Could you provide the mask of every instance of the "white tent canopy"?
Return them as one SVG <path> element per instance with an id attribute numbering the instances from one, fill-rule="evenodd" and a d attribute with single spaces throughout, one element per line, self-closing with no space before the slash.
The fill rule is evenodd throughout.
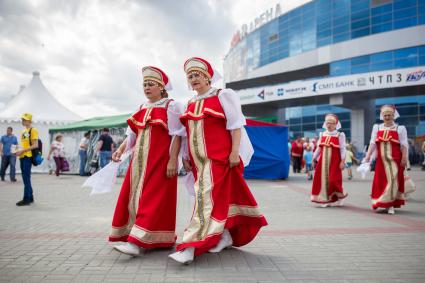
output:
<path id="1" fill-rule="evenodd" d="M 45 160 L 49 149 L 50 139 L 48 131 L 50 127 L 57 127 L 74 121 L 81 120 L 80 117 L 68 109 L 55 99 L 45 87 L 40 78 L 40 73 L 35 71 L 29 84 L 24 88 L 21 87 L 20 91 L 6 104 L 4 108 L 0 109 L 0 136 L 6 134 L 6 127 L 13 127 L 13 133 L 19 138 L 23 127 L 21 124 L 21 117 L 23 113 L 30 113 L 34 116 L 32 126 L 38 129 L 39 137 L 43 143 L 43 155 Z M 46 159 L 42 165 L 33 168 L 33 171 L 48 171 L 48 163 Z"/>
<path id="2" fill-rule="evenodd" d="M 41 81 L 39 72 L 35 71 L 33 74 L 33 78 L 26 88 L 22 89 L 16 96 L 11 99 L 0 112 L 0 120 L 5 121 L 20 121 L 21 114 L 27 112 L 32 113 L 35 122 L 41 121 L 46 122 L 69 122 L 79 120 L 82 118 L 72 112 L 56 100 L 49 92 Z"/>

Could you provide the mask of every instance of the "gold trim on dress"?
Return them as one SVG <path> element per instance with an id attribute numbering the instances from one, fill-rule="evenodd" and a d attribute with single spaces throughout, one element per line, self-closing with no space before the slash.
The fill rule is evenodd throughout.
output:
<path id="1" fill-rule="evenodd" d="M 204 133 L 204 120 L 189 120 L 189 146 L 197 171 L 197 179 L 194 186 L 195 192 L 195 206 L 193 215 L 190 223 L 183 236 L 183 242 L 189 242 L 203 240 L 210 233 L 216 233 L 217 229 L 224 228 L 224 224 L 217 225 L 211 218 L 212 206 L 212 193 L 213 183 L 211 169 L 211 162 L 207 156 Z M 199 110 L 199 105 L 195 111 Z"/>
<path id="2" fill-rule="evenodd" d="M 173 243 L 175 240 L 175 232 L 173 231 L 150 231 L 135 224 L 131 230 L 130 235 L 135 238 L 144 243 L 150 244 L 161 243 Z"/>
<path id="3" fill-rule="evenodd" d="M 256 217 L 261 217 L 263 216 L 260 212 L 257 206 L 248 206 L 232 204 L 229 207 L 228 217 L 231 217 L 239 215 L 243 216 Z"/>

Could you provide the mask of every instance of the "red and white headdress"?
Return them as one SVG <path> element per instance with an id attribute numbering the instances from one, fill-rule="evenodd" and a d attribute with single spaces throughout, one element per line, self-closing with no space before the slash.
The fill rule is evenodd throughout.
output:
<path id="1" fill-rule="evenodd" d="M 215 70 L 214 70 L 209 62 L 201 58 L 197 57 L 190 57 L 184 64 L 184 70 L 187 74 L 192 71 L 197 71 L 202 73 L 213 83 L 217 81 L 221 78 L 221 75 Z"/>
<path id="2" fill-rule="evenodd" d="M 383 116 L 385 112 L 385 114 L 389 113 L 394 114 L 394 120 L 400 117 L 400 116 L 394 105 L 382 105 L 380 111 L 380 120 L 384 121 Z"/>
<path id="3" fill-rule="evenodd" d="M 336 114 L 328 114 L 325 116 L 325 120 L 322 126 L 322 128 L 326 129 L 326 121 L 330 121 L 336 123 L 336 129 L 338 130 L 342 127 L 340 122 Z"/>
<path id="4" fill-rule="evenodd" d="M 160 69 L 156 67 L 151 66 L 147 66 L 142 68 L 142 71 L 143 81 L 154 81 L 160 84 L 166 91 L 172 90 L 172 86 L 167 75 Z"/>

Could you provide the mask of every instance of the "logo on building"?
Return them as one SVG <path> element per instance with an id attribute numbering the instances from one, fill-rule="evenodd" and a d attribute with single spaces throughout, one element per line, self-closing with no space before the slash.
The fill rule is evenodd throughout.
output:
<path id="1" fill-rule="evenodd" d="M 265 92 L 263 89 L 257 96 L 263 100 L 265 99 Z"/>
<path id="2" fill-rule="evenodd" d="M 357 85 L 360 86 L 365 86 L 366 84 L 366 78 L 358 78 L 357 81 Z"/>
<path id="3" fill-rule="evenodd" d="M 284 94 L 284 89 L 283 88 L 279 88 L 278 90 L 277 88 L 277 96 L 283 96 Z"/>
<path id="4" fill-rule="evenodd" d="M 317 88 L 318 82 L 315 82 L 313 85 L 313 89 L 312 90 L 313 92 L 317 92 Z"/>
<path id="5" fill-rule="evenodd" d="M 425 71 L 420 70 L 420 71 L 415 72 L 411 73 L 408 74 L 407 77 L 406 81 L 409 82 L 414 81 L 418 81 L 422 79 L 423 78 L 425 78 Z"/>

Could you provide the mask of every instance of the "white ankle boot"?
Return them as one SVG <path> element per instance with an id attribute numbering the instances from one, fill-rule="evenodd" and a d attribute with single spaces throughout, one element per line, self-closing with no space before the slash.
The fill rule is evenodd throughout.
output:
<path id="1" fill-rule="evenodd" d="M 390 207 L 388 210 L 388 214 L 395 214 L 395 212 L 394 207 Z"/>
<path id="2" fill-rule="evenodd" d="M 227 230 L 229 229 L 224 229 L 223 233 L 219 242 L 215 247 L 209 250 L 209 252 L 213 253 L 217 253 L 228 247 L 231 247 L 233 243 L 233 241 L 229 231 Z"/>
<path id="3" fill-rule="evenodd" d="M 126 244 L 122 245 L 115 245 L 114 248 L 115 249 L 122 253 L 134 256 L 136 256 L 140 254 L 140 248 L 136 245 L 132 243 L 127 242 Z"/>
<path id="4" fill-rule="evenodd" d="M 320 207 L 325 208 L 329 206 L 329 204 L 327 203 L 325 203 L 320 205 L 322 206 Z"/>
<path id="5" fill-rule="evenodd" d="M 194 253 L 195 249 L 194 247 L 190 247 L 180 251 L 179 251 L 169 255 L 169 257 L 178 262 L 184 264 L 188 264 L 192 262 L 194 258 Z"/>

